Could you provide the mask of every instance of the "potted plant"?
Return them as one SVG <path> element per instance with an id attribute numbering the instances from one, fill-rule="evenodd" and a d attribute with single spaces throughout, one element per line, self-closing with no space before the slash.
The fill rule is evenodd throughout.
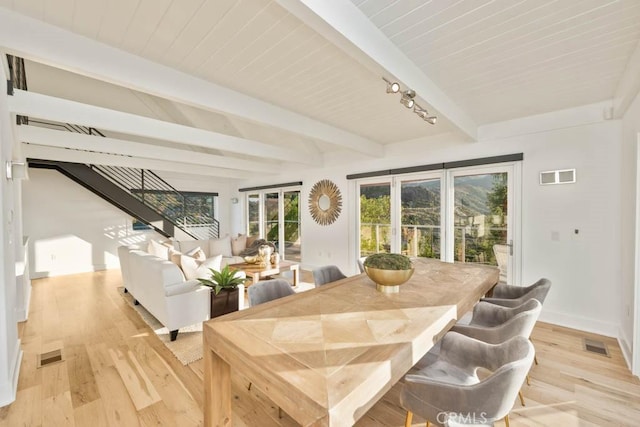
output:
<path id="1" fill-rule="evenodd" d="M 379 291 L 387 293 L 392 293 L 399 292 L 399 286 L 409 280 L 413 274 L 414 270 L 411 260 L 405 255 L 389 253 L 379 253 L 368 256 L 364 262 L 364 268 L 366 273 L 376 284 Z"/>
<path id="2" fill-rule="evenodd" d="M 210 319 L 219 316 L 238 310 L 238 302 L 240 297 L 244 298 L 244 295 L 239 295 L 239 291 L 238 286 L 243 284 L 247 279 L 238 274 L 238 271 L 231 268 L 227 265 L 218 271 L 213 269 L 208 269 L 212 272 L 210 278 L 197 278 L 201 283 L 212 288 L 211 297 Z"/>

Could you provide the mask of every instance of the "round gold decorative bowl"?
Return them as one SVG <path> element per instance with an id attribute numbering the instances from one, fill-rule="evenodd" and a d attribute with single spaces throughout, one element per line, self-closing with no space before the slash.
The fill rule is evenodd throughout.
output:
<path id="1" fill-rule="evenodd" d="M 376 283 L 378 291 L 385 293 L 395 293 L 399 292 L 399 286 L 408 281 L 412 276 L 414 272 L 414 268 L 406 270 L 387 270 L 374 268 L 365 266 L 365 271 L 369 278 Z"/>

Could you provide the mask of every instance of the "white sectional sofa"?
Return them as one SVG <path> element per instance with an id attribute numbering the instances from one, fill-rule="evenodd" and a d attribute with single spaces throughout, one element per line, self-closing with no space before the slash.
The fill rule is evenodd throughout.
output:
<path id="1" fill-rule="evenodd" d="M 209 319 L 210 313 L 210 287 L 202 286 L 197 279 L 186 280 L 180 267 L 171 261 L 147 253 L 134 246 L 122 246 L 118 248 L 124 288 L 132 295 L 136 302 L 140 304 L 170 330 L 172 342 L 177 338 L 179 328 L 198 323 Z M 240 291 L 242 296 L 245 288 L 241 286 Z M 243 305 L 243 298 L 240 298 L 240 305 Z"/>

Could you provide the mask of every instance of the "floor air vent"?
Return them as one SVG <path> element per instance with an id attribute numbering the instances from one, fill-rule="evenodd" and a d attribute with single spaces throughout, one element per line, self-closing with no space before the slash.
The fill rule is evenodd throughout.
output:
<path id="1" fill-rule="evenodd" d="M 586 351 L 610 357 L 608 349 L 604 342 L 585 338 L 584 341 L 584 347 Z"/>
<path id="2" fill-rule="evenodd" d="M 62 349 L 57 349 L 52 351 L 44 353 L 38 355 L 38 368 L 54 363 L 59 362 L 63 360 L 62 353 Z"/>

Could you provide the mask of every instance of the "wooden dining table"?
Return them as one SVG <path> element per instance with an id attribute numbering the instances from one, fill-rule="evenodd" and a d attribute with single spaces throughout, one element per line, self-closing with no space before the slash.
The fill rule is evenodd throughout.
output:
<path id="1" fill-rule="evenodd" d="M 473 264 L 449 263 L 422 258 L 414 260 L 415 274 L 394 295 L 376 291 L 376 285 L 364 274 L 352 277 L 205 322 L 204 327 L 205 391 L 205 426 L 232 426 L 233 422 L 231 375 L 239 374 L 248 379 L 284 411 L 303 426 L 351 426 L 375 404 L 442 336 L 451 326 L 497 283 L 500 271 L 496 267 Z"/>

